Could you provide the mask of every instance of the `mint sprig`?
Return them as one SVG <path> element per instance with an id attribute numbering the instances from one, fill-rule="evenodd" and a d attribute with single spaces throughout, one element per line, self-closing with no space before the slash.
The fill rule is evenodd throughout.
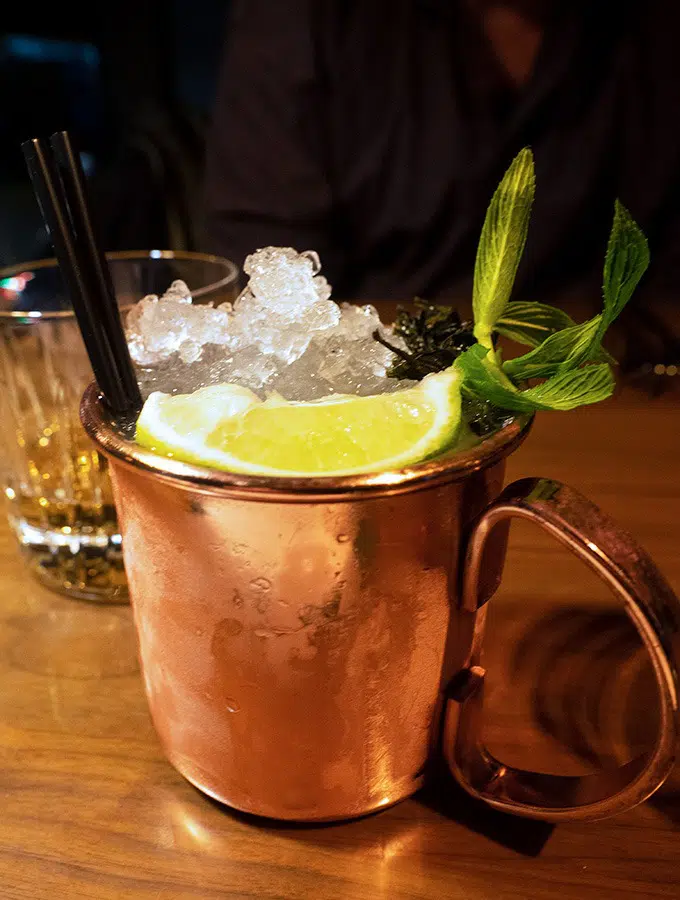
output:
<path id="1" fill-rule="evenodd" d="M 650 261 L 646 238 L 624 206 L 617 200 L 604 264 L 602 312 L 583 323 L 577 324 L 563 311 L 538 302 L 509 301 L 526 239 L 535 187 L 534 161 L 530 148 L 525 148 L 515 158 L 491 200 L 481 233 L 475 266 L 473 293 L 474 324 L 461 321 L 453 310 L 421 303 L 416 314 L 402 311 L 394 329 L 408 349 L 393 347 L 379 335 L 373 335 L 392 350 L 398 358 L 389 372 L 397 377 L 419 378 L 452 365 L 463 371 L 463 401 L 479 410 L 487 410 L 527 412 L 546 409 L 568 409 L 606 399 L 614 391 L 613 359 L 602 345 L 604 334 L 629 301 Z M 533 348 L 522 356 L 502 362 L 493 344 L 496 333 Z M 478 418 L 486 420 L 493 417 L 484 412 Z"/>
<path id="2" fill-rule="evenodd" d="M 603 278 L 604 311 L 582 324 L 575 324 L 562 312 L 544 304 L 508 303 L 526 236 L 534 187 L 534 170 L 532 153 L 526 148 L 518 154 L 493 197 L 484 224 L 476 261 L 473 294 L 474 334 L 478 342 L 458 357 L 455 364 L 463 373 L 466 390 L 506 410 L 530 412 L 541 409 L 568 409 L 606 399 L 613 391 L 615 382 L 610 364 L 611 358 L 601 345 L 608 326 L 616 319 L 631 297 L 649 263 L 649 253 L 646 238 L 624 206 L 616 199 L 613 224 L 607 248 Z M 492 336 L 494 330 L 534 347 L 523 356 L 501 363 L 493 349 Z M 528 380 L 546 379 L 538 385 L 523 387 Z"/>

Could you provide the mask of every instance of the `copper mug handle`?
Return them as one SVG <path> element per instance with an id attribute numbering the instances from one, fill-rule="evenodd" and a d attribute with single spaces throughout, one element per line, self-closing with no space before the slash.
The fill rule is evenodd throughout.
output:
<path id="1" fill-rule="evenodd" d="M 522 479 L 508 486 L 475 522 L 467 548 L 461 603 L 462 611 L 478 616 L 469 661 L 447 687 L 442 749 L 454 777 L 468 793 L 499 810 L 523 816 L 551 821 L 600 819 L 625 810 L 645 800 L 666 780 L 675 760 L 680 732 L 678 717 L 678 669 L 672 643 L 680 630 L 680 602 L 646 552 L 592 503 L 568 486 L 546 479 Z M 485 599 L 481 578 L 489 535 L 499 526 L 507 531 L 511 517 L 521 517 L 539 525 L 578 556 L 606 582 L 621 599 L 652 660 L 660 701 L 660 728 L 654 748 L 617 769 L 583 776 L 566 776 L 536 773 L 509 767 L 493 757 L 480 741 L 484 670 L 480 665 Z"/>

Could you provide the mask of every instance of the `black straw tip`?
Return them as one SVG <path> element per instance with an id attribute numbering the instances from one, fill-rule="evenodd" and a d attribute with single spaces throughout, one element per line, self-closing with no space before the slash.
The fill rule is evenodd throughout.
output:
<path id="1" fill-rule="evenodd" d="M 141 396 L 125 337 L 106 259 L 93 230 L 85 182 L 79 158 L 66 130 L 52 134 L 49 148 L 36 137 L 21 144 L 38 203 L 53 241 L 61 270 L 68 287 L 75 312 L 97 382 L 111 409 L 118 413 L 129 412 L 141 408 Z"/>

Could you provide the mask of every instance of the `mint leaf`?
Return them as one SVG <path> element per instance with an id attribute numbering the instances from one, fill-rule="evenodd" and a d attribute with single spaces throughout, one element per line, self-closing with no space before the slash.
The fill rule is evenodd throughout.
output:
<path id="1" fill-rule="evenodd" d="M 536 302 L 516 301 L 507 304 L 501 317 L 496 321 L 494 330 L 500 334 L 518 343 L 536 347 L 552 334 L 575 324 L 567 313 L 553 306 Z"/>
<path id="2" fill-rule="evenodd" d="M 584 367 L 575 371 L 566 372 L 549 379 L 537 386 L 521 392 L 525 397 L 530 397 L 538 409 L 569 410 L 584 405 L 596 403 L 608 398 L 613 393 L 615 381 L 611 367 L 606 362 Z"/>
<path id="3" fill-rule="evenodd" d="M 580 325 L 573 325 L 548 337 L 541 345 L 523 356 L 506 361 L 502 367 L 505 374 L 516 381 L 523 381 L 533 378 L 546 378 L 565 370 L 565 362 L 573 358 L 581 358 L 584 348 L 592 347 L 593 340 L 599 329 L 602 316 L 599 315 Z"/>
<path id="4" fill-rule="evenodd" d="M 571 351 L 560 367 L 560 371 L 569 371 L 595 358 L 601 347 L 601 341 L 606 331 L 628 302 L 649 264 L 649 251 L 646 238 L 625 207 L 616 199 L 615 212 L 604 264 L 603 281 L 604 308 L 602 313 L 583 325 L 584 331 L 582 339 L 576 341 Z M 596 320 L 597 327 L 591 327 Z"/>
<path id="5" fill-rule="evenodd" d="M 533 155 L 529 148 L 524 148 L 514 159 L 493 196 L 487 211 L 478 246 L 474 272 L 473 297 L 473 308 L 475 324 L 474 334 L 481 345 L 492 348 L 491 334 L 509 299 L 520 260 L 525 245 L 535 188 L 535 179 Z"/>
<path id="6" fill-rule="evenodd" d="M 522 398 L 521 393 L 504 374 L 500 367 L 495 364 L 488 348 L 484 347 L 479 343 L 474 345 L 458 357 L 454 365 L 462 371 L 464 379 L 463 386 L 479 397 L 486 400 L 503 409 L 532 412 L 536 407 L 530 402 Z"/>
<path id="7" fill-rule="evenodd" d="M 538 410 L 566 410 L 605 399 L 614 391 L 614 379 L 610 366 L 605 363 L 585 367 L 581 369 L 558 374 L 539 385 L 520 391 L 493 361 L 488 349 L 477 344 L 461 355 L 455 364 L 463 373 L 465 386 L 481 397 L 504 409 L 527 412 Z"/>
<path id="8" fill-rule="evenodd" d="M 616 199 L 614 219 L 606 254 L 603 277 L 603 291 L 605 303 L 605 315 L 606 322 L 603 327 L 603 332 L 620 313 L 630 299 L 642 276 L 648 267 L 650 259 L 647 239 L 626 208 Z"/>
<path id="9" fill-rule="evenodd" d="M 562 362 L 559 371 L 570 371 L 595 358 L 600 350 L 602 338 L 609 327 L 621 312 L 632 295 L 649 264 L 649 251 L 646 238 L 625 207 L 616 199 L 615 212 L 604 264 L 603 281 L 604 308 L 602 313 L 583 326 L 584 332 L 581 338 L 575 342 L 569 354 Z M 597 325 L 594 329 L 591 324 L 597 321 Z"/>

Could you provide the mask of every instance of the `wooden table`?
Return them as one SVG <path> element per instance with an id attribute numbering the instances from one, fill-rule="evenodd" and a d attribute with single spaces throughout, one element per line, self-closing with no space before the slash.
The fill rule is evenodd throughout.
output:
<path id="1" fill-rule="evenodd" d="M 680 780 L 673 777 L 655 798 L 635 810 L 603 823 L 552 827 L 491 813 L 459 794 L 445 778 L 408 802 L 359 822 L 321 827 L 277 826 L 232 813 L 194 791 L 164 760 L 148 716 L 134 651 L 134 637 L 129 608 L 90 606 L 45 592 L 27 577 L 4 523 L 0 540 L 0 900 L 209 900 L 213 898 L 316 898 L 320 900 L 447 900 L 527 900 L 680 897 Z M 628 756 L 648 743 L 656 721 L 646 663 L 620 611 L 593 577 L 542 534 L 515 525 L 504 586 L 493 601 L 488 653 L 491 687 L 488 693 L 487 738 L 492 749 L 508 762 L 546 770 L 584 771 L 604 760 Z M 650 550 L 676 590 L 680 592 L 680 442 L 678 393 L 657 399 L 630 390 L 598 408 L 541 416 L 527 444 L 509 463 L 509 477 L 546 474 L 574 485 L 610 512 Z"/>

